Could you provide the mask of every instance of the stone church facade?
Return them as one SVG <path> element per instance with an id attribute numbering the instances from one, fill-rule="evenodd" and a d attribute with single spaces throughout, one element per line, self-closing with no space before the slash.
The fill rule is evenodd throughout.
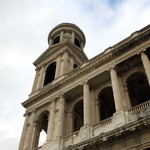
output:
<path id="1" fill-rule="evenodd" d="M 115 45 L 104 50 L 103 52 L 89 60 L 83 50 L 84 48 L 86 39 L 84 34 L 80 28 L 73 24 L 67 23 L 62 23 L 51 30 L 48 37 L 48 42 L 49 46 L 46 51 L 37 58 L 34 63 L 36 69 L 36 73 L 31 94 L 30 94 L 28 99 L 21 104 L 26 108 L 25 119 L 19 146 L 19 150 L 150 150 L 150 24 L 140 30 L 133 33 L 129 36 Z M 46 132 L 47 136 L 45 142 L 42 146 L 38 146 L 40 134 L 42 130 Z"/>

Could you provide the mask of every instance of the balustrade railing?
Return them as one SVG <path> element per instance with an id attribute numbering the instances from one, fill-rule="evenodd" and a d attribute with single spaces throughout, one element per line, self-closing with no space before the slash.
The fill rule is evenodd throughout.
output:
<path id="1" fill-rule="evenodd" d="M 129 109 L 128 111 L 129 113 L 133 113 L 144 109 L 150 106 L 150 100 L 146 102 L 138 105 L 134 107 Z"/>
<path id="2" fill-rule="evenodd" d="M 111 123 L 112 117 L 108 118 L 93 125 L 95 126 L 93 127 L 98 126 L 103 126 L 107 124 Z"/>

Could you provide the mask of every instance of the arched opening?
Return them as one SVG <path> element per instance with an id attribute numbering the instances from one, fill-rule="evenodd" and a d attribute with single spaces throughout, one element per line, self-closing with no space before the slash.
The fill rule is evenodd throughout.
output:
<path id="1" fill-rule="evenodd" d="M 53 44 L 56 44 L 60 42 L 60 36 L 58 36 L 54 39 Z"/>
<path id="2" fill-rule="evenodd" d="M 116 112 L 114 100 L 113 94 L 112 87 L 107 87 L 103 89 L 99 94 L 99 97 L 98 95 L 100 106 L 99 104 L 100 109 L 99 107 L 100 111 L 100 119 L 101 121 L 110 117 L 114 115 L 112 114 Z"/>
<path id="3" fill-rule="evenodd" d="M 38 121 L 36 121 L 36 124 L 34 132 L 35 135 L 33 141 L 34 139 L 33 144 L 34 142 L 33 147 L 34 148 L 36 148 L 42 145 L 43 145 L 43 144 L 46 140 L 47 133 L 48 123 L 48 119 L 49 111 L 45 110 L 47 111 L 42 112 L 38 119 Z"/>
<path id="4" fill-rule="evenodd" d="M 129 76 L 126 83 L 127 83 L 128 87 L 129 97 L 130 95 L 131 106 L 133 107 L 148 100 L 150 100 L 150 88 L 148 83 L 147 78 L 145 74 L 141 72 L 136 72 Z"/>
<path id="5" fill-rule="evenodd" d="M 53 81 L 55 77 L 56 63 L 57 62 L 54 62 L 48 66 L 46 72 L 44 81 L 44 85 L 46 85 Z"/>
<path id="6" fill-rule="evenodd" d="M 78 39 L 76 37 L 74 42 L 76 46 L 80 47 L 80 43 Z"/>
<path id="7" fill-rule="evenodd" d="M 73 109 L 74 115 L 74 127 L 73 132 L 78 131 L 83 125 L 83 100 L 82 100 L 78 102 L 77 102 L 74 107 Z"/>

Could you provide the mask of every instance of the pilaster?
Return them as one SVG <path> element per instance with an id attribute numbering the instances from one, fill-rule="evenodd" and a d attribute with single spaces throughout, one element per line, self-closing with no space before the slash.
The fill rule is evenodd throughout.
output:
<path id="1" fill-rule="evenodd" d="M 54 114 L 55 106 L 55 100 L 53 100 L 51 104 L 50 115 L 49 116 L 48 125 L 47 136 L 47 140 L 45 141 L 50 141 L 54 138 L 53 137 L 54 132 L 53 134 L 54 129 L 54 125 L 55 113 Z"/>
<path id="2" fill-rule="evenodd" d="M 42 87 L 43 80 L 44 72 L 45 67 L 43 66 L 42 66 L 39 72 L 39 75 L 38 76 L 36 90 L 37 90 Z"/>
<path id="3" fill-rule="evenodd" d="M 30 112 L 27 112 L 24 114 L 25 118 L 24 124 L 21 137 L 19 146 L 18 150 L 22 150 L 24 145 L 25 140 L 26 138 L 27 126 L 29 119 Z"/>
<path id="4" fill-rule="evenodd" d="M 59 108 L 58 115 L 57 126 L 57 130 L 56 137 L 62 137 L 63 136 L 64 124 L 64 120 L 65 106 L 65 99 L 63 93 L 61 96 L 60 94 L 59 103 Z"/>
<path id="5" fill-rule="evenodd" d="M 29 120 L 29 124 L 27 133 L 25 141 L 23 150 L 30 150 L 31 143 L 32 137 L 33 132 L 34 122 L 33 123 L 35 116 L 35 110 L 33 110 L 31 115 L 30 116 Z"/>

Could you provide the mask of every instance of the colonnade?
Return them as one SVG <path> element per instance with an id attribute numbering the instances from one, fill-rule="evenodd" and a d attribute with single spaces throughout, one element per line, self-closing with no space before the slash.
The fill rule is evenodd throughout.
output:
<path id="1" fill-rule="evenodd" d="M 64 128 L 65 104 L 65 98 L 64 94 L 61 94 L 59 98 L 57 122 L 56 130 L 55 131 L 56 132 L 54 135 L 54 130 L 55 126 L 54 127 L 55 116 L 56 102 L 55 100 L 52 101 L 50 106 L 49 109 L 50 114 L 49 116 L 47 132 L 47 137 L 46 141 L 51 141 L 56 138 L 61 137 L 63 137 Z M 22 146 L 23 146 L 23 150 L 27 150 L 28 149 L 33 148 L 33 144 L 35 136 L 36 128 L 33 121 L 35 118 L 35 111 L 33 111 L 32 114 L 26 114 L 22 135 L 20 143 L 19 150 L 22 150 Z M 123 109 L 122 98 L 117 72 L 115 68 L 116 67 L 111 67 L 110 71 L 109 69 L 112 86 L 116 111 L 119 111 Z M 83 84 L 83 103 L 84 125 L 89 125 L 90 123 L 90 85 L 87 79 Z M 148 80 L 150 86 L 150 64 L 148 56 L 147 57 L 146 53 L 142 52 L 140 55 L 141 57 L 142 63 L 144 67 Z M 27 125 L 29 125 L 28 132 L 27 129 Z"/>

